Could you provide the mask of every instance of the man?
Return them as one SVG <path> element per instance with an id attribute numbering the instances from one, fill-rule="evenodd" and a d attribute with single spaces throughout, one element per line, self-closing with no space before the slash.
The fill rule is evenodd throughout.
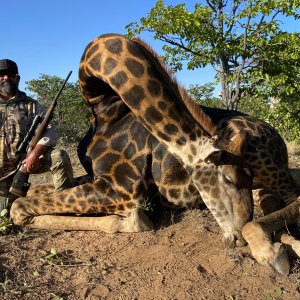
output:
<path id="1" fill-rule="evenodd" d="M 34 117 L 44 111 L 44 107 L 35 100 L 29 97 L 23 92 L 19 90 L 19 85 L 20 77 L 18 73 L 18 66 L 14 61 L 7 59 L 2 59 L 0 62 L 0 211 L 5 208 L 9 208 L 11 204 L 17 197 L 8 192 L 13 181 L 14 173 L 20 161 L 20 155 L 16 154 L 17 149 L 30 127 Z M 24 171 L 31 174 L 41 173 L 51 171 L 55 189 L 59 191 L 73 186 L 73 173 L 70 159 L 68 155 L 65 151 L 54 148 L 57 141 L 57 136 L 54 125 L 51 121 L 43 136 L 36 146 L 22 162 Z"/>

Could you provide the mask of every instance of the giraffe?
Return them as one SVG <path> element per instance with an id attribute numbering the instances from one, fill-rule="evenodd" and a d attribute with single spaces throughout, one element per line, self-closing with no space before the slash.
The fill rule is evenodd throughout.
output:
<path id="1" fill-rule="evenodd" d="M 253 203 L 251 189 L 252 175 L 249 169 L 240 162 L 239 155 L 243 150 L 240 146 L 245 135 L 239 135 L 233 140 L 228 142 L 228 152 L 217 148 L 213 135 L 215 128 L 211 121 L 198 106 L 184 103 L 176 86 L 151 53 L 140 44 L 117 34 L 107 34 L 96 38 L 86 47 L 80 63 L 79 76 L 80 85 L 84 99 L 90 113 L 91 129 L 79 146 L 81 150 L 80 156 L 87 171 L 93 177 L 93 181 L 64 191 L 47 194 L 40 197 L 33 196 L 16 199 L 11 208 L 11 217 L 15 224 L 33 228 L 87 230 L 101 230 L 107 232 L 134 232 L 153 229 L 153 225 L 143 210 L 143 202 L 154 195 L 159 191 L 170 203 L 191 207 L 197 206 L 199 197 L 191 197 L 197 192 L 214 215 L 222 230 L 225 244 L 232 246 L 246 244 L 240 233 L 244 225 L 252 219 Z M 158 162 L 162 149 L 165 153 L 161 161 L 172 162 L 163 164 Z M 189 177 L 194 182 L 191 186 Z M 98 214 L 91 218 L 90 214 Z"/>
<path id="2" fill-rule="evenodd" d="M 288 168 L 288 158 L 286 146 L 283 140 L 277 132 L 267 123 L 255 118 L 236 111 L 211 108 L 202 106 L 203 111 L 209 116 L 217 127 L 217 135 L 223 138 L 218 142 L 221 144 L 222 140 L 226 142 L 231 136 L 241 131 L 246 131 L 250 137 L 249 144 L 245 148 L 242 158 L 252 170 L 254 175 L 253 196 L 260 205 L 265 215 L 278 210 L 284 207 L 284 199 L 289 199 L 299 192 L 299 187 L 291 175 Z M 196 207 L 203 202 L 201 197 L 190 178 L 188 173 L 181 165 L 175 157 L 168 152 L 166 147 L 151 136 L 155 151 L 152 159 L 152 174 L 156 179 L 156 183 L 166 198 L 162 197 L 162 193 L 158 193 L 159 199 L 164 205 L 174 207 L 184 207 L 191 208 Z M 295 258 L 300 256 L 300 246 L 299 241 L 295 240 L 292 236 L 279 232 L 277 240 L 282 241 Z M 270 265 L 275 268 L 278 272 L 285 275 L 288 274 L 290 268 L 288 259 L 284 254 L 284 248 L 278 244 L 278 260 L 285 256 L 285 261 L 271 261 Z M 53 187 L 47 185 L 42 187 L 39 185 L 28 191 L 30 195 L 39 194 L 47 192 L 47 188 L 53 190 Z M 181 186 L 185 183 L 184 189 L 180 188 L 186 198 L 183 204 L 181 200 L 183 197 L 173 197 L 174 194 L 178 193 L 178 186 L 179 182 Z M 79 156 L 85 158 L 81 152 L 90 142 L 84 141 L 79 146 Z M 163 165 L 173 166 L 169 175 L 162 172 Z M 77 178 L 78 184 L 82 184 L 90 179 L 85 176 L 82 178 Z M 218 216 L 223 216 L 222 211 L 218 210 L 218 207 L 213 207 L 214 214 Z M 89 140 L 93 137 L 89 131 L 86 137 Z M 202 180 L 202 185 L 209 184 L 209 180 Z M 164 180 L 159 179 L 159 174 L 163 174 Z M 167 201 L 167 198 L 173 198 L 172 202 Z M 176 177 L 180 177 L 180 182 L 176 181 Z M 145 130 L 142 126 L 138 131 Z M 261 264 L 267 264 L 263 260 Z M 276 184 L 272 183 L 275 179 Z M 82 161 L 83 166 L 86 163 Z"/>
<path id="3" fill-rule="evenodd" d="M 105 182 L 101 181 L 97 181 L 97 171 L 103 167 L 108 167 L 102 165 L 96 166 L 97 156 L 102 150 L 107 153 L 107 140 L 110 139 L 110 147 L 116 152 L 115 148 L 121 135 L 112 136 L 113 128 L 110 132 L 110 127 L 115 125 L 115 122 L 119 121 L 119 117 L 127 123 L 132 121 L 125 111 L 128 107 L 118 103 L 118 96 L 112 88 L 102 82 L 104 77 L 93 76 L 94 69 L 100 67 L 96 54 L 99 51 L 96 38 L 96 42 L 92 42 L 87 48 L 85 54 L 90 60 L 89 62 L 91 66 L 87 71 L 82 78 L 83 93 L 86 93 L 86 102 L 90 109 L 92 129 L 90 133 L 83 139 L 88 140 L 89 151 L 84 144 L 80 145 L 84 149 L 82 157 L 87 170 L 96 178 L 97 185 L 89 185 L 83 186 L 68 192 L 70 199 L 63 194 L 48 197 L 44 199 L 42 204 L 37 204 L 37 198 L 25 199 L 18 201 L 13 208 L 13 218 L 15 222 L 24 225 L 35 228 L 96 229 L 103 230 L 108 232 L 148 230 L 151 226 L 136 204 L 140 201 L 127 202 L 127 206 L 124 210 L 124 205 L 120 205 L 119 212 L 112 203 L 117 203 L 112 196 L 112 192 L 110 188 L 116 181 L 107 183 L 107 180 L 114 178 L 109 174 L 104 174 L 100 173 Z M 243 161 L 247 161 L 255 172 L 256 179 L 265 186 L 272 185 L 272 176 L 275 175 L 282 191 L 290 185 L 291 189 L 287 194 L 283 194 L 286 200 L 298 192 L 292 189 L 294 184 L 289 181 L 288 176 L 284 177 L 277 164 L 279 159 L 275 157 L 283 153 L 279 161 L 283 162 L 281 167 L 285 167 L 286 148 L 281 138 L 273 138 L 273 147 L 276 151 L 269 147 L 263 146 L 273 137 L 279 137 L 267 124 L 263 123 L 257 126 L 260 121 L 246 117 L 235 112 L 212 110 L 208 108 L 203 108 L 200 112 L 200 117 L 192 110 L 188 110 L 195 119 L 200 118 L 202 123 L 203 119 L 203 110 L 208 114 L 215 123 L 221 121 L 216 129 L 208 122 L 210 128 L 208 131 L 217 133 L 219 137 L 217 144 L 230 152 L 222 151 L 222 161 L 228 163 L 233 163 L 232 157 L 227 157 L 227 162 L 223 155 L 230 156 L 230 154 L 236 147 L 237 152 L 244 154 Z M 170 153 L 165 154 L 166 149 L 163 143 L 158 143 L 154 152 L 153 158 L 152 173 L 156 179 L 156 185 L 159 186 L 159 191 L 174 203 L 180 206 L 192 206 L 200 201 L 201 198 L 197 187 L 192 179 L 190 167 L 182 168 L 182 161 L 180 155 L 176 157 Z M 276 248 L 270 241 L 270 231 L 261 239 L 267 239 L 268 248 L 254 255 L 258 262 L 269 264 L 282 273 L 286 272 L 281 270 L 286 268 L 286 258 L 282 259 L 283 255 L 282 247 Z M 120 214 L 112 216 L 97 218 L 97 220 L 89 218 L 81 218 L 79 223 L 74 217 L 69 218 L 56 216 L 45 216 L 41 217 L 38 215 L 58 213 L 64 213 L 81 213 L 102 212 L 110 214 Z M 204 175 L 200 181 L 204 189 L 209 189 L 210 184 L 218 185 L 218 182 L 214 181 L 216 176 L 209 177 L 207 173 L 220 175 L 211 170 L 208 163 L 202 170 Z M 140 128 L 134 132 L 140 134 L 147 126 L 139 128 L 140 122 L 133 122 L 134 126 L 127 125 L 126 130 L 131 131 L 129 135 L 134 143 L 127 147 L 127 151 L 132 152 L 132 150 L 137 151 L 139 143 L 135 140 L 132 129 Z M 105 202 L 98 203 L 91 209 L 86 209 L 84 200 L 81 195 L 90 196 L 89 203 L 96 203 L 92 199 L 97 197 L 104 196 Z M 225 210 L 218 205 L 209 207 L 217 219 L 221 216 L 229 217 Z M 146 134 L 150 138 L 143 145 L 144 148 L 151 149 L 150 145 L 154 145 L 156 141 L 149 129 Z M 108 68 L 104 72 L 111 68 L 115 68 L 116 61 L 107 58 L 105 67 Z M 232 185 L 234 176 L 232 172 L 230 180 L 225 174 L 223 185 L 225 186 Z M 246 131 L 251 137 L 250 141 L 240 138 L 240 131 Z M 141 185 L 137 184 L 135 187 L 147 186 L 148 195 L 152 194 L 151 190 L 147 185 L 147 180 Z M 146 178 L 151 179 L 145 170 L 149 168 L 148 164 L 139 175 L 144 174 Z M 101 164 L 116 157 L 105 155 Z M 172 183 L 174 187 L 183 182 L 184 188 L 171 189 Z M 280 206 L 274 207 L 273 194 L 272 196 L 271 211 L 277 210 Z M 99 187 L 104 187 L 105 193 L 95 193 Z M 108 37 L 116 41 L 117 35 L 108 35 Z M 138 64 L 135 75 L 142 71 Z M 132 68 L 132 61 L 127 61 L 128 65 L 127 67 Z M 194 106 L 189 102 L 185 102 L 185 106 Z M 56 203 L 52 202 L 59 197 L 60 202 Z M 251 205 L 243 207 L 251 211 Z M 239 151 L 238 148 L 242 149 L 247 146 L 246 151 Z M 73 203 L 78 204 L 78 198 L 80 206 L 74 207 Z M 247 241 L 248 237 L 247 232 L 243 230 Z M 128 209 L 128 204 L 132 205 L 133 210 Z M 150 157 L 146 156 L 147 158 L 143 160 L 145 164 Z M 253 251 L 253 242 L 251 241 L 250 247 Z M 260 163 L 256 164 L 254 163 L 257 158 Z M 215 203 L 225 204 L 219 200 Z M 254 231 L 261 229 L 257 226 L 259 228 L 254 227 Z M 115 54 L 117 49 L 111 48 Z M 291 242 L 285 239 L 281 242 Z M 165 78 L 165 74 L 161 77 L 168 82 Z M 258 224 L 253 222 L 246 225 Z M 247 172 L 243 174 L 235 174 L 245 176 Z M 257 243 L 257 250 L 261 246 Z M 181 197 L 177 195 L 181 191 Z M 268 210 L 268 204 L 267 206 L 263 205 Z M 120 125 L 120 129 L 125 129 Z M 214 178 L 213 181 L 207 179 Z M 191 201 L 186 201 L 187 197 Z M 250 234 L 252 230 L 247 230 Z M 177 179 L 180 174 L 180 180 Z M 216 189 L 213 194 L 217 193 Z M 118 80 L 122 80 L 121 76 Z M 160 157 L 164 152 L 164 156 Z M 141 162 L 141 155 L 139 159 Z M 237 178 L 235 182 L 238 183 Z M 135 163 L 130 166 L 136 165 Z M 116 46 L 118 48 L 118 42 Z"/>

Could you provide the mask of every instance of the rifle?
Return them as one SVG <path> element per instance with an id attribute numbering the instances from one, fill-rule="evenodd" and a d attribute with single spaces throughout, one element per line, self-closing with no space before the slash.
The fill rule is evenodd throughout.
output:
<path id="1" fill-rule="evenodd" d="M 34 148 L 42 137 L 47 127 L 53 116 L 53 112 L 57 105 L 57 101 L 72 72 L 70 71 L 57 94 L 54 99 L 51 103 L 47 111 L 44 116 L 40 115 L 36 115 L 34 118 L 30 128 L 17 150 L 16 153 L 21 155 L 21 160 L 17 168 L 16 173 L 14 176 L 12 184 L 9 191 L 12 194 L 19 197 L 25 197 L 30 186 L 30 184 L 28 181 L 30 174 L 27 172 L 26 167 L 22 162 L 24 157 L 28 155 Z"/>

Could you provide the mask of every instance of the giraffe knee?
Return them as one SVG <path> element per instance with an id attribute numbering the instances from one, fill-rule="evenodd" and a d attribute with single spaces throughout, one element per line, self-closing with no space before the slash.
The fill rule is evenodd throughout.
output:
<path id="1" fill-rule="evenodd" d="M 10 211 L 10 216 L 12 220 L 15 225 L 24 226 L 29 223 L 32 218 L 26 209 L 25 210 L 26 206 L 23 200 L 21 200 L 25 198 L 20 198 L 16 200 L 15 200 L 12 205 Z"/>

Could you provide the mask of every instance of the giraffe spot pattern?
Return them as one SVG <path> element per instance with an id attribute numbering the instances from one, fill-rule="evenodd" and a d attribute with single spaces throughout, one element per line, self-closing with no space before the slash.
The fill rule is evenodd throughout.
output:
<path id="1" fill-rule="evenodd" d="M 132 143 L 130 143 L 126 148 L 124 152 L 124 154 L 126 159 L 130 159 L 135 155 L 137 151 L 135 145 Z"/>
<path id="2" fill-rule="evenodd" d="M 85 59 L 86 60 L 88 60 L 97 53 L 98 53 L 99 47 L 99 45 L 98 44 L 94 44 L 93 46 L 87 48 Z"/>
<path id="3" fill-rule="evenodd" d="M 110 172 L 113 165 L 120 159 L 120 154 L 108 153 L 101 158 L 96 161 L 96 167 L 97 173 L 108 173 Z"/>
<path id="4" fill-rule="evenodd" d="M 139 78 L 143 76 L 144 72 L 144 68 L 142 64 L 136 60 L 131 58 L 127 58 L 125 61 L 125 64 L 129 72 L 135 76 L 135 77 Z"/>
<path id="5" fill-rule="evenodd" d="M 122 45 L 122 41 L 118 38 L 112 38 L 114 39 L 110 39 L 104 42 L 105 49 L 111 53 L 115 54 L 119 54 L 121 53 L 123 49 Z"/>
<path id="6" fill-rule="evenodd" d="M 173 124 L 168 124 L 164 126 L 164 129 L 167 134 L 172 135 L 176 135 L 178 132 L 178 127 Z"/>
<path id="7" fill-rule="evenodd" d="M 119 204 L 118 206 L 118 210 L 123 211 L 125 211 L 125 206 L 123 204 Z"/>
<path id="8" fill-rule="evenodd" d="M 128 82 L 128 78 L 126 73 L 123 71 L 119 71 L 119 72 L 110 78 L 110 82 L 112 86 L 113 86 L 117 89 L 121 88 L 122 86 Z"/>
<path id="9" fill-rule="evenodd" d="M 116 67 L 117 65 L 117 61 L 115 59 L 111 58 L 107 58 L 104 64 L 104 73 L 105 75 L 109 75 Z"/>
<path id="10" fill-rule="evenodd" d="M 126 104 L 136 110 L 139 110 L 141 105 L 141 102 L 145 97 L 144 89 L 140 86 L 138 85 L 134 85 L 132 88 L 125 92 L 123 97 Z"/>
<path id="11" fill-rule="evenodd" d="M 165 167 L 164 165 L 165 169 L 169 169 L 168 173 L 165 178 L 164 183 L 164 184 L 171 185 L 175 185 L 180 186 L 178 185 L 183 185 L 189 181 L 189 177 L 187 172 L 186 172 L 184 168 L 182 168 L 180 164 L 177 161 L 177 166 L 175 167 L 170 168 L 170 166 Z"/>
<path id="12" fill-rule="evenodd" d="M 97 143 L 94 143 L 91 147 L 89 151 L 89 155 L 90 159 L 95 160 L 99 157 L 99 153 L 103 153 L 107 148 L 107 143 L 106 141 L 99 138 L 97 141 Z"/>
<path id="13" fill-rule="evenodd" d="M 136 206 L 134 202 L 128 202 L 130 203 L 126 203 L 126 205 L 127 209 L 131 210 L 135 208 Z"/>
<path id="14" fill-rule="evenodd" d="M 186 145 L 187 141 L 185 137 L 184 136 L 180 136 L 180 137 L 176 139 L 176 144 L 178 144 L 178 145 L 182 146 Z"/>
<path id="15" fill-rule="evenodd" d="M 139 48 L 140 46 L 140 45 L 131 41 L 128 41 L 127 44 L 127 48 L 128 52 L 136 58 L 137 58 L 144 61 L 145 60 L 145 56 L 144 55 Z"/>
<path id="16" fill-rule="evenodd" d="M 142 154 L 136 158 L 132 161 L 133 165 L 142 173 L 143 172 L 146 165 L 145 156 L 146 155 Z"/>
<path id="17" fill-rule="evenodd" d="M 100 71 L 101 67 L 100 65 L 100 61 L 98 57 L 96 57 L 90 61 L 89 66 L 93 68 L 92 69 L 94 70 L 94 72 Z"/>
<path id="18" fill-rule="evenodd" d="M 154 158 L 158 160 L 159 161 L 161 160 L 165 153 L 166 149 L 164 145 L 160 144 L 159 144 L 157 148 L 155 149 L 154 154 Z"/>
<path id="19" fill-rule="evenodd" d="M 168 135 L 160 131 L 158 131 L 157 134 L 161 139 L 167 142 L 170 142 L 171 141 L 171 137 Z"/>
<path id="20" fill-rule="evenodd" d="M 177 199 L 180 197 L 181 193 L 182 192 L 178 189 L 169 189 L 169 193 L 170 197 L 174 199 L 174 198 Z"/>
<path id="21" fill-rule="evenodd" d="M 152 172 L 153 176 L 157 182 L 161 182 L 162 176 L 161 167 L 160 163 L 153 163 L 152 166 Z"/>
<path id="22" fill-rule="evenodd" d="M 161 88 L 159 83 L 155 80 L 149 79 L 147 83 L 147 88 L 149 92 L 152 97 L 157 97 L 159 96 L 161 92 Z M 164 108 L 160 108 L 163 110 L 164 110 L 166 106 L 165 104 Z M 160 107 L 160 103 L 164 103 L 161 101 L 158 104 Z"/>
<path id="23" fill-rule="evenodd" d="M 164 112 L 166 110 L 167 106 L 167 104 L 166 103 L 162 101 L 158 101 L 158 107 L 160 110 Z"/>
<path id="24" fill-rule="evenodd" d="M 131 196 L 130 198 L 129 194 L 124 193 L 121 191 L 119 191 L 118 194 L 121 199 L 126 202 L 131 200 Z"/>
<path id="25" fill-rule="evenodd" d="M 115 171 L 114 172 L 116 181 L 118 185 L 123 187 L 127 192 L 132 194 L 134 191 L 133 186 L 134 182 L 140 179 L 140 177 L 138 176 L 130 165 L 123 163 L 125 164 L 121 164 L 115 167 Z"/>
<path id="26" fill-rule="evenodd" d="M 144 116 L 148 123 L 152 125 L 153 125 L 162 121 L 164 118 L 161 112 L 154 107 L 148 107 L 145 112 Z"/>
<path id="27" fill-rule="evenodd" d="M 190 149 L 193 156 L 195 156 L 197 154 L 197 150 L 195 146 L 194 145 L 190 145 Z"/>
<path id="28" fill-rule="evenodd" d="M 111 144 L 111 148 L 114 150 L 118 151 L 122 151 L 126 146 L 128 142 L 128 138 L 127 134 L 123 134 L 117 137 L 112 139 Z"/>

